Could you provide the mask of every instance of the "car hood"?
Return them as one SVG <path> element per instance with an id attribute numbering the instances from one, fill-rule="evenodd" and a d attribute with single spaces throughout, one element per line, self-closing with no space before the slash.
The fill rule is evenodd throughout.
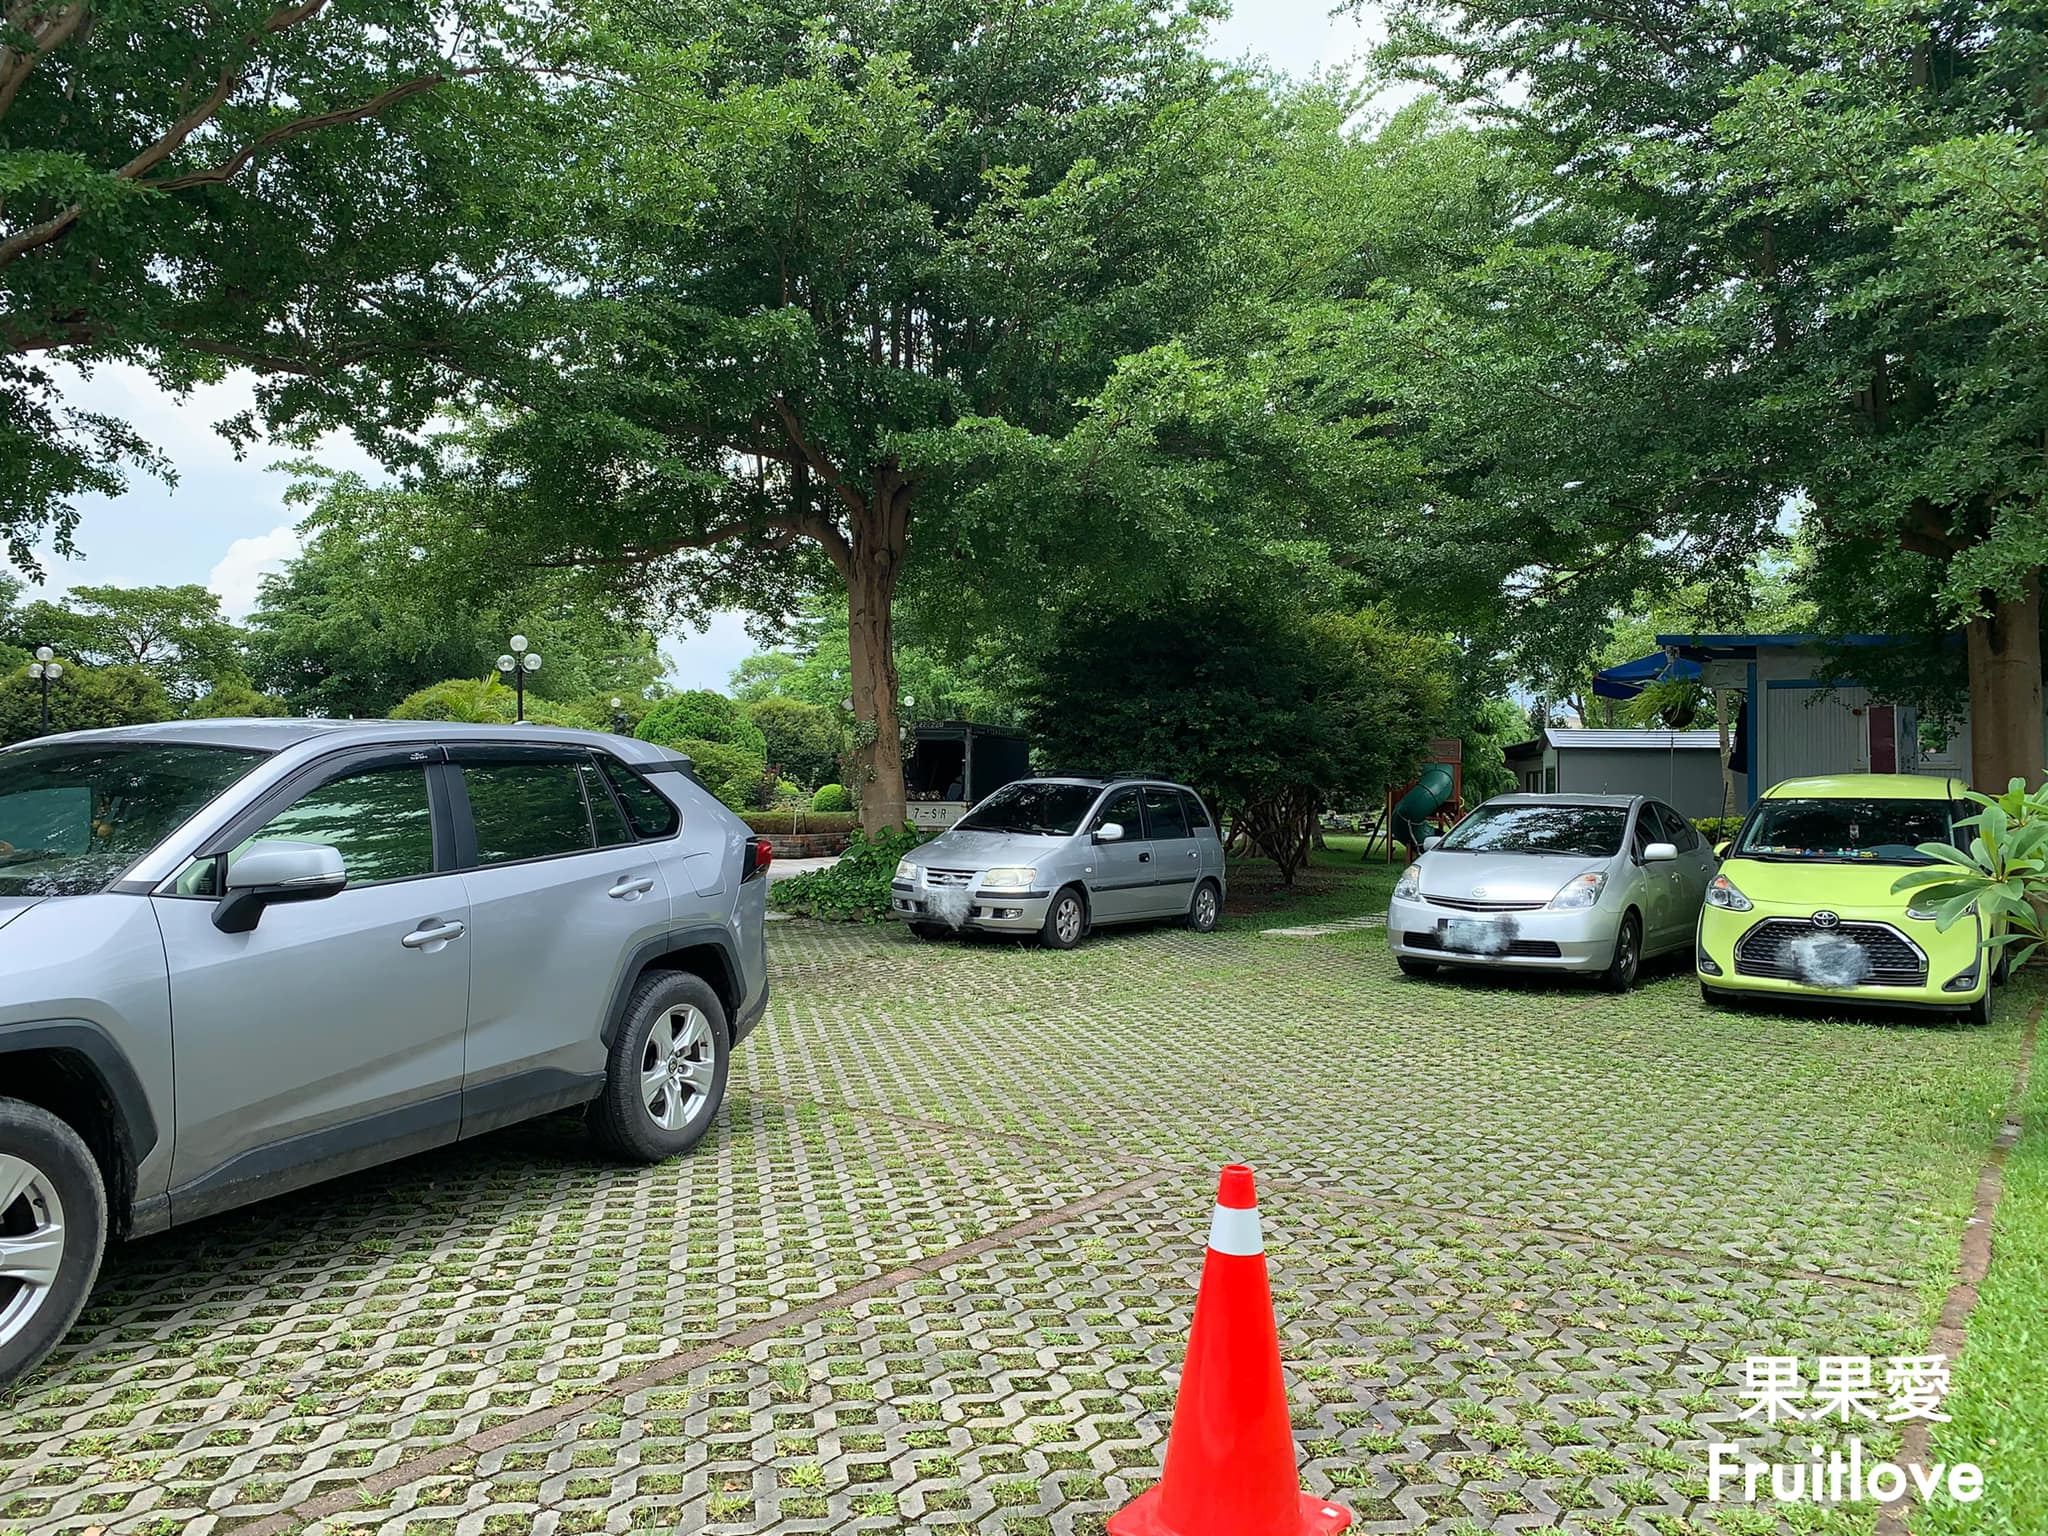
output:
<path id="1" fill-rule="evenodd" d="M 1580 854 L 1517 854 L 1432 850 L 1421 856 L 1419 877 L 1422 894 L 1457 901 L 1483 901 L 1489 903 L 1548 902 L 1574 877 L 1586 871 L 1607 869 L 1610 859 Z"/>
<path id="2" fill-rule="evenodd" d="M 1785 862 L 1732 858 L 1724 861 L 1720 871 L 1753 903 L 1794 907 L 1809 911 L 1819 908 L 1871 908 L 1901 910 L 1911 898 L 1911 892 L 1893 893 L 1892 886 L 1900 877 L 1922 866 L 1871 863 Z"/>
<path id="3" fill-rule="evenodd" d="M 1067 838 L 956 830 L 948 831 L 916 850 L 912 857 L 914 863 L 929 867 L 962 867 L 983 868 L 1003 865 L 1030 864 L 1051 854 L 1065 845 Z"/>
<path id="4" fill-rule="evenodd" d="M 15 918 L 47 898 L 40 896 L 13 896 L 0 898 L 0 929 L 4 927 Z"/>

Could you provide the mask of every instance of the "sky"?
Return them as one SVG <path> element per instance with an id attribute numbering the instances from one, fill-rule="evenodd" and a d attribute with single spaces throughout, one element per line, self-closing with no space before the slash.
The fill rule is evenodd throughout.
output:
<path id="1" fill-rule="evenodd" d="M 140 368 L 106 365 L 86 377 L 58 365 L 70 403 L 128 421 L 162 449 L 176 471 L 173 485 L 137 472 L 119 498 L 82 497 L 74 559 L 44 558 L 48 594 L 81 584 L 129 585 L 203 583 L 220 596 L 224 613 L 239 620 L 252 609 L 261 576 L 280 567 L 298 549 L 297 513 L 283 502 L 291 477 L 274 465 L 296 455 L 258 443 L 241 459 L 213 425 L 250 405 L 254 393 L 247 374 L 175 398 L 158 388 Z M 1261 57 L 1274 67 L 1298 75 L 1320 66 L 1339 66 L 1356 57 L 1368 37 L 1358 20 L 1330 18 L 1330 0 L 1239 0 L 1237 13 L 1213 32 L 1214 51 L 1223 58 Z M 756 649 L 738 613 L 720 613 L 701 631 L 684 629 L 664 637 L 663 650 L 671 663 L 670 680 L 683 688 L 724 688 L 736 663 Z M 312 455 L 332 468 L 377 473 L 377 465 L 348 438 L 336 435 Z"/>

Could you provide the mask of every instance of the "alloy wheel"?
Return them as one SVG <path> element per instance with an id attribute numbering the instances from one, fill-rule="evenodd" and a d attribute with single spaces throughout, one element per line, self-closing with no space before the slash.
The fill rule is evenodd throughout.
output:
<path id="1" fill-rule="evenodd" d="M 1198 928 L 1207 929 L 1215 923 L 1217 915 L 1217 905 L 1215 891 L 1210 887 L 1205 885 L 1197 893 L 1195 900 L 1195 921 Z"/>
<path id="2" fill-rule="evenodd" d="M 53 1181 L 43 1171 L 19 1156 L 0 1153 L 0 1345 L 20 1335 L 51 1294 L 65 1254 L 64 1211 Z"/>
<path id="3" fill-rule="evenodd" d="M 1071 944 L 1077 940 L 1081 931 L 1082 917 L 1080 903 L 1071 896 L 1061 900 L 1054 917 L 1055 931 L 1062 944 Z"/>
<path id="4" fill-rule="evenodd" d="M 714 1043 L 708 1017 L 695 1006 L 684 1004 L 669 1010 L 650 1030 L 641 1065 L 641 1097 L 654 1124 L 667 1131 L 679 1131 L 693 1122 L 710 1102 L 716 1064 Z"/>

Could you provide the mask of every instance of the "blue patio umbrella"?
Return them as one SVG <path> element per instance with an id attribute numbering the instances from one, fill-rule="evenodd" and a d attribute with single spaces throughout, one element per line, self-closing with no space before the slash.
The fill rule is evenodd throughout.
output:
<path id="1" fill-rule="evenodd" d="M 1597 697 L 1625 702 L 1638 697 L 1650 684 L 1666 681 L 1699 682 L 1702 668 L 1698 662 L 1670 656 L 1661 651 L 1596 672 L 1592 689 Z"/>

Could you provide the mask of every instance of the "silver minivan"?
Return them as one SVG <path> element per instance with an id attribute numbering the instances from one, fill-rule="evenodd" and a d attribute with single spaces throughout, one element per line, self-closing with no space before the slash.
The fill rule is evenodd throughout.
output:
<path id="1" fill-rule="evenodd" d="M 1201 933 L 1216 927 L 1227 887 L 1223 850 L 1214 816 L 1198 794 L 1185 786 L 1152 779 L 1059 777 L 1021 780 L 1004 786 L 971 809 L 954 827 L 901 860 L 892 880 L 892 910 L 921 938 L 967 928 L 1036 935 L 1050 948 L 1071 949 L 1096 925 L 1175 918 Z"/>

